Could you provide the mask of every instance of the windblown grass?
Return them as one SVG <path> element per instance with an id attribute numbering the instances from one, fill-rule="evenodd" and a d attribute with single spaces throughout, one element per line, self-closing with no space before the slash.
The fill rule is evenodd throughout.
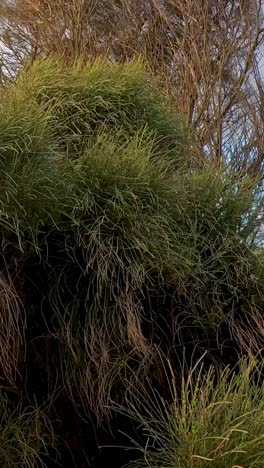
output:
<path id="1" fill-rule="evenodd" d="M 219 468 L 234 467 L 260 468 L 264 466 L 264 385 L 258 378 L 258 374 L 261 370 L 253 363 L 242 362 L 239 373 L 235 373 L 228 367 L 222 370 L 211 367 L 206 371 L 200 363 L 180 382 L 180 393 L 176 392 L 177 377 L 173 378 L 171 386 L 173 401 L 170 405 L 161 399 L 151 388 L 141 388 L 141 394 L 135 394 L 128 401 L 127 413 L 139 423 L 147 442 L 145 446 L 141 448 L 143 458 L 129 464 L 129 468 L 149 467 L 154 468 L 162 467 L 167 468 L 215 467 Z"/>

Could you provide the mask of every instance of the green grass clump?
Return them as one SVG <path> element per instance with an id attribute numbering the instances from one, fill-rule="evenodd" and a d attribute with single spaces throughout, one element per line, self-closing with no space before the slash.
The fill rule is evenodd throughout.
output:
<path id="1" fill-rule="evenodd" d="M 37 362 L 38 353 L 31 353 L 35 368 L 44 372 L 43 381 L 49 378 L 49 365 L 58 369 L 60 382 L 65 386 L 72 401 L 87 414 L 95 411 L 99 421 L 106 415 L 113 392 L 122 396 L 124 375 L 129 367 L 142 375 L 148 372 L 155 346 L 175 349 L 175 342 L 189 347 L 191 354 L 195 343 L 199 351 L 223 348 L 227 339 L 235 346 L 257 352 L 263 347 L 263 267 L 259 256 L 247 240 L 255 229 L 249 213 L 254 201 L 254 182 L 248 179 L 238 183 L 239 178 L 208 167 L 199 170 L 191 164 L 189 138 L 177 118 L 167 110 L 164 99 L 159 97 L 140 64 L 110 65 L 100 61 L 87 64 L 64 65 L 53 60 L 38 62 L 3 94 L 0 124 L 0 234 L 3 256 L 0 260 L 4 278 L 9 278 L 25 311 L 28 324 L 25 335 L 26 348 L 37 345 L 38 340 L 55 341 L 58 352 L 47 355 L 47 361 Z M 15 308 L 5 307 L 7 324 L 12 325 Z M 17 357 L 20 344 L 18 339 L 10 350 Z M 15 331 L 8 334 L 12 339 L 17 336 Z M 7 366 L 10 380 L 11 367 Z"/>
<path id="2" fill-rule="evenodd" d="M 243 349 L 260 350 L 263 344 L 262 315 L 264 292 L 256 271 L 259 259 L 235 230 L 246 210 L 247 196 L 243 202 L 241 194 L 235 195 L 222 179 L 223 175 L 211 172 L 180 174 L 166 160 L 153 158 L 155 151 L 152 141 L 140 134 L 121 142 L 118 134 L 100 133 L 79 159 L 72 162 L 73 174 L 72 192 L 76 198 L 72 209 L 65 218 L 63 228 L 65 235 L 65 251 L 72 261 L 63 264 L 63 279 L 60 265 L 52 287 L 53 307 L 60 334 L 62 365 L 66 385 L 73 396 L 73 383 L 87 407 L 96 410 L 98 419 L 108 410 L 112 388 L 122 388 L 122 377 L 132 360 L 140 372 L 147 371 L 152 358 L 153 341 L 161 339 L 159 328 L 155 325 L 158 320 L 173 320 L 175 325 L 174 337 L 191 347 L 193 342 L 202 349 L 221 346 L 226 338 L 232 339 Z M 65 302 L 65 290 L 70 290 L 72 295 L 70 302 Z M 224 220 L 235 212 L 232 225 Z M 75 286 L 72 282 L 73 270 L 77 276 Z M 147 322 L 151 333 L 142 331 Z"/>
<path id="3" fill-rule="evenodd" d="M 50 422 L 45 414 L 37 408 L 31 407 L 24 409 L 19 405 L 11 409 L 8 404 L 7 398 L 1 395 L 0 400 L 0 465 L 4 468 L 22 467 L 29 468 L 47 466 L 42 457 L 48 455 L 48 447 L 53 444 L 53 436 Z"/>
<path id="4" fill-rule="evenodd" d="M 251 468 L 256 467 L 260 468 L 264 466 L 264 385 L 257 377 L 260 370 L 251 361 L 251 364 L 242 363 L 239 373 L 233 371 L 228 367 L 221 370 L 211 367 L 207 370 L 200 364 L 183 379 L 180 385 L 180 392 L 175 391 L 178 384 L 176 376 L 172 384 L 173 401 L 170 405 L 161 399 L 153 390 L 149 389 L 149 395 L 145 394 L 148 390 L 144 389 L 139 397 L 135 395 L 128 402 L 128 413 L 139 423 L 147 441 L 146 446 L 142 448 L 142 458 L 126 466 L 133 468 L 145 467 L 158 468 L 189 468 L 194 467 L 211 468 L 244 467 Z"/>
<path id="5" fill-rule="evenodd" d="M 80 152 L 100 129 L 116 131 L 120 129 L 130 136 L 145 127 L 150 132 L 155 133 L 156 144 L 161 151 L 170 152 L 177 164 L 190 164 L 190 153 L 188 149 L 188 131 L 183 125 L 178 117 L 167 109 L 165 98 L 159 93 L 140 62 L 113 65 L 101 60 L 96 60 L 91 63 L 78 62 L 73 65 L 67 66 L 52 59 L 42 61 L 37 61 L 27 73 L 21 76 L 16 85 L 17 92 L 24 96 L 31 101 L 35 101 L 51 111 L 57 144 L 72 157 L 78 157 Z"/>
<path id="6" fill-rule="evenodd" d="M 144 312 L 142 303 L 144 287 L 148 284 L 152 289 L 156 283 L 160 295 L 163 282 L 170 282 L 175 285 L 180 283 L 192 265 L 192 252 L 188 238 L 169 212 L 180 212 L 174 192 L 170 190 L 173 173 L 171 165 L 154 157 L 153 141 L 141 134 L 120 143 L 119 134 L 100 133 L 94 143 L 90 145 L 79 159 L 72 163 L 74 203 L 72 210 L 64 209 L 68 214 L 64 222 L 65 244 L 64 248 L 72 260 L 64 265 L 64 278 L 62 282 L 58 276 L 52 291 L 54 314 L 61 330 L 62 362 L 67 376 L 65 384 L 71 387 L 73 382 L 79 383 L 75 386 L 82 392 L 82 398 L 88 399 L 90 408 L 100 405 L 102 412 L 106 408 L 113 379 L 118 381 L 128 359 L 141 364 L 151 357 L 151 343 L 144 338 L 141 322 Z M 65 281 L 72 294 L 71 302 L 66 305 L 62 289 Z M 76 273 L 76 284 L 72 285 L 71 275 L 74 268 Z M 151 309 L 145 312 L 151 321 Z M 172 197 L 176 206 L 168 205 Z M 65 341 L 69 344 L 65 354 Z"/>
<path id="7" fill-rule="evenodd" d="M 1 186 L 0 197 L 0 224 L 2 228 L 0 236 L 2 248 L 5 250 L 11 243 L 14 249 L 24 250 L 26 244 L 37 249 L 38 235 L 44 225 L 53 226 L 59 216 L 58 203 L 62 203 L 66 195 L 65 188 L 65 183 L 61 181 L 65 178 L 64 169 L 54 148 L 55 143 L 52 138 L 51 123 L 48 115 L 31 100 L 27 100 L 25 95 L 20 95 L 15 88 L 4 94 L 0 112 L 0 182 Z"/>

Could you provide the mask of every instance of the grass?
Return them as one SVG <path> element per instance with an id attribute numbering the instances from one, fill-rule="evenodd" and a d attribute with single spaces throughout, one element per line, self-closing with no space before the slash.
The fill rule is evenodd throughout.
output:
<path id="1" fill-rule="evenodd" d="M 178 117 L 167 110 L 165 97 L 160 97 L 140 64 L 110 65 L 100 61 L 84 64 L 80 62 L 68 67 L 51 59 L 37 63 L 3 94 L 0 115 L 0 238 L 4 256 L 1 260 L 1 269 L 11 281 L 4 284 L 5 294 L 9 293 L 3 324 L 8 324 L 12 345 L 9 350 L 0 342 L 6 357 L 19 354 L 17 311 L 13 297 L 18 297 L 24 308 L 28 324 L 25 337 L 27 348 L 39 338 L 56 340 L 60 352 L 35 363 L 35 368 L 49 376 L 49 366 L 53 365 L 58 373 L 58 381 L 67 389 L 69 397 L 83 415 L 96 414 L 98 423 L 108 416 L 109 403 L 114 395 L 124 398 L 124 376 L 128 377 L 129 369 L 141 376 L 148 374 L 155 345 L 177 352 L 187 345 L 191 353 L 195 345 L 202 354 L 205 346 L 209 351 L 216 347 L 220 354 L 227 339 L 241 351 L 259 352 L 263 345 L 263 306 L 264 302 L 263 263 L 257 249 L 247 241 L 255 230 L 252 212 L 255 181 L 248 179 L 239 182 L 239 174 L 228 174 L 213 167 L 199 167 L 193 162 L 189 133 L 181 124 Z M 15 358 L 7 367 L 9 378 L 16 362 Z"/>
<path id="2" fill-rule="evenodd" d="M 241 195 L 237 200 L 221 181 L 221 175 L 207 173 L 184 176 L 173 173 L 171 166 L 153 157 L 153 146 L 139 135 L 121 145 L 117 137 L 100 133 L 97 139 L 78 160 L 73 163 L 76 199 L 72 210 L 64 225 L 66 251 L 72 261 L 64 266 L 63 277 L 58 276 L 51 291 L 55 298 L 54 313 L 61 332 L 61 341 L 63 374 L 71 395 L 77 391 L 87 407 L 96 411 L 98 420 L 104 416 L 113 388 L 122 387 L 122 377 L 131 359 L 138 370 L 148 372 L 152 351 L 152 341 L 160 338 L 158 329 L 147 337 L 142 330 L 146 319 L 151 330 L 162 315 L 172 317 L 176 337 L 180 336 L 183 343 L 191 340 L 197 344 L 204 339 L 206 347 L 221 346 L 226 338 L 232 337 L 244 350 L 259 351 L 263 344 L 262 322 L 263 287 L 256 272 L 259 259 L 221 215 L 226 207 L 226 216 L 241 205 Z M 162 303 L 166 301 L 166 287 L 173 297 L 169 311 Z M 63 292 L 71 290 L 72 300 L 66 304 Z M 77 275 L 77 284 L 72 284 L 73 266 Z M 143 297 L 147 289 L 147 302 Z M 222 209 L 218 204 L 222 198 Z M 243 217 L 244 205 L 240 212 Z"/>
<path id="3" fill-rule="evenodd" d="M 0 111 L 0 151 L 1 155 L 0 164 L 0 180 L 1 184 L 0 205 L 1 245 L 4 250 L 12 243 L 13 248 L 22 251 L 29 245 L 37 249 L 38 235 L 44 225 L 52 226 L 56 223 L 58 214 L 58 201 L 62 202 L 66 195 L 64 185 L 60 182 L 63 175 L 63 169 L 54 148 L 50 123 L 47 114 L 33 102 L 27 100 L 25 95 L 15 89 L 4 95 Z"/>
<path id="4" fill-rule="evenodd" d="M 47 466 L 43 459 L 48 453 L 48 446 L 53 444 L 53 436 L 50 422 L 44 412 L 38 408 L 30 407 L 23 409 L 21 405 L 11 409 L 5 396 L 1 394 L 0 403 L 0 463 L 3 468 L 19 467 L 32 468 L 38 466 L 42 467 Z"/>
<path id="5" fill-rule="evenodd" d="M 0 277 L 0 357 L 2 378 L 6 379 L 12 386 L 16 378 L 18 367 L 19 355 L 23 354 L 23 348 L 25 344 L 25 338 L 24 334 L 25 328 L 25 315 L 22 308 L 21 302 L 10 278 L 6 279 L 4 275 L 1 272 Z"/>
<path id="6" fill-rule="evenodd" d="M 144 67 L 140 62 L 113 65 L 99 59 L 89 63 L 77 62 L 73 65 L 67 66 L 52 59 L 42 61 L 36 61 L 28 72 L 20 77 L 16 86 L 17 92 L 21 93 L 31 101 L 35 101 L 52 113 L 52 121 L 55 126 L 55 137 L 58 145 L 71 157 L 76 157 L 92 139 L 99 129 L 116 131 L 121 130 L 128 136 L 132 136 L 146 126 L 146 132 L 155 133 L 156 143 L 161 152 L 170 152 L 177 164 L 190 164 L 189 141 L 189 132 L 177 115 L 169 111 L 165 99 L 158 90 L 154 80 L 150 80 Z"/>
<path id="7" fill-rule="evenodd" d="M 264 464 L 264 388 L 263 381 L 257 378 L 261 369 L 254 363 L 241 362 L 239 372 L 232 371 L 229 367 L 222 369 L 210 367 L 207 371 L 200 362 L 188 374 L 181 382 L 177 382 L 177 377 L 173 377 L 173 381 L 167 383 L 171 387 L 173 402 L 169 404 L 160 398 L 158 394 L 151 388 L 141 388 L 141 394 L 135 394 L 129 399 L 127 413 L 138 422 L 144 434 L 146 445 L 142 447 L 142 458 L 129 464 L 129 468 L 149 467 L 154 468 L 214 467 L 221 468 L 234 467 L 261 468 Z M 180 391 L 176 390 L 180 385 Z"/>

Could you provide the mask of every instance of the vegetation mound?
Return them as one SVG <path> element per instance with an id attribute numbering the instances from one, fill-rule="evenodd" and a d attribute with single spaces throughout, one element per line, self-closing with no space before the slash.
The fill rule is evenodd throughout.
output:
<path id="1" fill-rule="evenodd" d="M 109 65 L 99 61 L 88 64 L 63 65 L 52 60 L 37 62 L 3 93 L 0 114 L 0 232 L 2 249 L 1 264 L 1 296 L 0 347 L 3 384 L 15 385 L 26 404 L 33 399 L 40 405 L 51 398 L 58 418 L 69 403 L 74 418 L 95 418 L 99 425 L 112 415 L 111 400 L 123 401 L 128 388 L 148 378 L 162 388 L 162 368 L 157 368 L 156 356 L 161 352 L 175 365 L 183 355 L 190 361 L 208 351 L 208 359 L 235 363 L 242 352 L 249 351 L 259 353 L 263 345 L 263 312 L 264 298 L 263 263 L 257 249 L 253 244 L 256 214 L 254 192 L 257 181 L 205 165 L 194 164 L 190 133 L 167 107 L 166 102 L 140 64 Z M 59 429 L 62 438 L 66 439 L 62 422 Z M 8 339 L 4 334 L 7 325 Z"/>

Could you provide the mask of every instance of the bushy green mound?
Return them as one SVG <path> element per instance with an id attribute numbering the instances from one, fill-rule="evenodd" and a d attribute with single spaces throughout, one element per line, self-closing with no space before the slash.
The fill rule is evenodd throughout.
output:
<path id="1" fill-rule="evenodd" d="M 109 403 L 114 398 L 123 398 L 125 390 L 124 375 L 133 382 L 135 373 L 143 379 L 150 374 L 156 350 L 177 355 L 186 350 L 192 356 L 194 347 L 199 356 L 206 348 L 218 359 L 227 341 L 238 353 L 247 349 L 258 352 L 263 345 L 263 312 L 264 298 L 263 263 L 259 254 L 247 241 L 254 231 L 254 182 L 248 178 L 240 182 L 239 175 L 227 174 L 213 168 L 195 168 L 188 133 L 177 117 L 167 110 L 165 102 L 139 64 L 111 65 L 100 62 L 67 66 L 49 60 L 37 63 L 3 94 L 0 115 L 0 232 L 2 249 L 1 266 L 3 291 L 1 337 L 7 324 L 11 328 L 7 349 L 0 340 L 1 360 L 9 354 L 16 356 L 11 365 L 3 367 L 3 377 L 11 381 L 16 374 L 26 381 L 26 392 L 41 402 L 59 385 L 66 389 L 67 395 L 83 417 L 95 413 L 99 423 L 109 414 Z"/>
<path id="2" fill-rule="evenodd" d="M 190 164 L 190 155 L 188 151 L 188 132 L 176 115 L 168 111 L 165 99 L 150 80 L 141 63 L 113 64 L 99 60 L 86 64 L 78 62 L 73 66 L 68 67 L 53 60 L 46 60 L 42 62 L 36 62 L 26 74 L 21 76 L 16 86 L 17 97 L 41 104 L 43 108 L 49 111 L 50 122 L 53 126 L 56 145 L 72 157 L 78 157 L 95 135 L 101 130 L 114 131 L 122 130 L 126 137 L 131 136 L 146 126 L 146 132 L 151 133 L 158 149 L 172 154 L 177 164 Z M 122 140 L 122 133 L 118 136 Z"/>

